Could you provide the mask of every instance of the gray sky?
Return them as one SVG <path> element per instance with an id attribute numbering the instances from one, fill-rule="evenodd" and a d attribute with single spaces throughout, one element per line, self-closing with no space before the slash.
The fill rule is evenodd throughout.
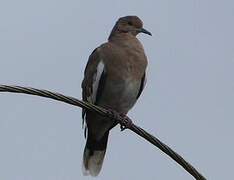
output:
<path id="1" fill-rule="evenodd" d="M 95 47 L 105 42 L 115 22 L 119 17 L 127 15 L 138 15 L 144 22 L 145 28 L 152 32 L 153 36 L 140 35 L 139 37 L 145 48 L 149 61 L 147 85 L 140 99 L 129 115 L 134 119 L 136 123 L 155 135 L 169 145 L 197 168 L 209 179 L 233 179 L 234 146 L 233 142 L 234 130 L 234 36 L 234 1 L 230 0 L 179 0 L 175 1 L 161 0 L 144 1 L 124 0 L 113 1 L 47 0 L 34 1 L 24 0 L 19 1 L 15 0 L 5 1 L 1 0 L 0 8 L 0 84 L 14 84 L 52 90 L 80 98 L 81 94 L 80 86 L 83 76 L 83 71 L 89 55 Z M 85 142 L 81 125 L 81 109 L 39 97 L 15 94 L 1 93 L 0 98 L 1 117 L 0 122 L 0 180 L 74 180 L 81 179 L 88 180 L 94 178 L 88 177 L 83 177 L 81 170 L 81 161 Z M 97 180 L 111 180 L 173 179 L 187 180 L 193 178 L 178 165 L 160 151 L 145 141 L 129 131 L 119 132 L 119 128 L 115 128 L 111 133 L 104 165 L 101 173 Z"/>

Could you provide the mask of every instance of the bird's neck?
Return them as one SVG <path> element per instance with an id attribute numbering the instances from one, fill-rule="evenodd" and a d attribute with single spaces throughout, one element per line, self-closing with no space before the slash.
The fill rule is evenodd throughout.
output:
<path id="1" fill-rule="evenodd" d="M 109 37 L 108 40 L 109 41 L 125 41 L 131 39 L 136 39 L 136 36 L 135 36 L 130 33 L 124 33 L 116 32 L 112 32 Z"/>
<path id="2" fill-rule="evenodd" d="M 141 45 L 140 41 L 136 38 L 137 37 L 130 34 L 126 33 L 123 33 L 119 34 L 115 34 L 109 37 L 108 41 L 122 47 L 128 47 L 132 49 L 134 49 L 143 50 L 142 43 Z"/>

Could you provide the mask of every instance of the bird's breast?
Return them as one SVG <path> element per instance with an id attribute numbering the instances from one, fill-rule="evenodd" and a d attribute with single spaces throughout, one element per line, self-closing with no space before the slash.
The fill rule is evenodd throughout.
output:
<path id="1" fill-rule="evenodd" d="M 111 108 L 117 111 L 122 113 L 126 113 L 132 108 L 135 103 L 137 99 L 137 97 L 136 99 L 139 90 L 140 84 L 138 81 L 133 80 L 129 78 L 125 78 L 127 79 L 120 79 L 117 81 L 108 84 L 105 89 L 104 92 L 103 96 L 100 101 L 100 105 Z"/>

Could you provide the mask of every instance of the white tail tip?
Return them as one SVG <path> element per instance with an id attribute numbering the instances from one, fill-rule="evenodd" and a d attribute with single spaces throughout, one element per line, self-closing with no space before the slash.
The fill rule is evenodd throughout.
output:
<path id="1" fill-rule="evenodd" d="M 102 166 L 105 154 L 105 150 L 103 151 L 93 151 L 93 153 L 91 154 L 89 149 L 87 148 L 86 147 L 84 153 L 83 158 L 83 162 L 82 167 L 83 175 L 88 176 L 86 175 L 96 176 L 100 173 Z"/>

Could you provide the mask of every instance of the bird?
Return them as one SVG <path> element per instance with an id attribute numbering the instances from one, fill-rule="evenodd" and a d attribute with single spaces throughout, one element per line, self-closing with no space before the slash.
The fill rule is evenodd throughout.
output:
<path id="1" fill-rule="evenodd" d="M 144 33 L 149 35 L 153 35 L 149 31 L 143 28 L 143 22 L 139 17 L 131 15 L 131 16 L 120 17 L 115 24 L 110 34 L 107 42 L 102 44 L 93 51 L 89 57 L 84 73 L 84 78 L 82 82 L 82 100 L 104 108 L 111 109 L 122 115 L 126 115 L 128 112 L 134 105 L 140 96 L 145 86 L 146 80 L 146 70 L 148 62 L 144 50 L 143 46 L 139 40 L 135 37 L 140 33 Z M 117 125 L 116 121 L 106 117 L 101 116 L 96 113 L 83 109 L 82 112 L 83 123 L 85 124 L 85 128 L 86 144 L 84 150 L 82 167 L 84 175 L 96 176 L 100 173 L 105 155 L 106 151 L 109 133 L 111 129 Z"/>

